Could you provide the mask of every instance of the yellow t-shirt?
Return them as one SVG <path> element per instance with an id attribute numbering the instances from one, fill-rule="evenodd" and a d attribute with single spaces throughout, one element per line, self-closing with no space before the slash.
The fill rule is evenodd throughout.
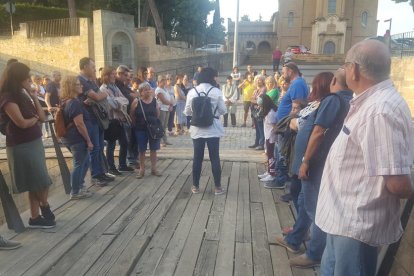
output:
<path id="1" fill-rule="evenodd" d="M 251 99 L 254 93 L 255 89 L 255 87 L 253 83 L 251 83 L 247 82 L 247 83 L 243 88 L 243 101 L 251 101 Z"/>

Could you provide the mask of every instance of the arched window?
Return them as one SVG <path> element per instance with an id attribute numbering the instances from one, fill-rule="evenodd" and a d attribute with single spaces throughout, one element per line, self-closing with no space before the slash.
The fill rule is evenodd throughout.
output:
<path id="1" fill-rule="evenodd" d="M 294 14 L 293 12 L 289 12 L 288 17 L 288 27 L 293 27 Z"/>
<path id="2" fill-rule="evenodd" d="M 361 24 L 363 27 L 367 27 L 368 13 L 365 11 L 364 11 L 361 16 Z"/>
<path id="3" fill-rule="evenodd" d="M 336 51 L 336 46 L 334 42 L 330 41 L 329 41 L 325 43 L 324 46 L 323 50 L 323 54 L 328 55 L 334 55 Z"/>
<path id="4" fill-rule="evenodd" d="M 336 14 L 336 2 L 338 1 L 334 0 L 328 0 L 328 14 Z"/>

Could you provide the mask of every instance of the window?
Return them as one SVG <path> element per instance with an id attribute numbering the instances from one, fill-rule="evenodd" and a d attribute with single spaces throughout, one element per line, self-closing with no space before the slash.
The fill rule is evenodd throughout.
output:
<path id="1" fill-rule="evenodd" d="M 328 0 L 328 14 L 336 14 L 336 0 Z"/>
<path id="2" fill-rule="evenodd" d="M 293 12 L 289 12 L 288 17 L 288 25 L 289 29 L 291 27 L 293 27 L 294 14 Z"/>
<path id="3" fill-rule="evenodd" d="M 329 41 L 325 43 L 324 46 L 323 50 L 323 54 L 328 55 L 334 55 L 335 53 L 336 46 L 334 42 L 330 41 Z"/>
<path id="4" fill-rule="evenodd" d="M 365 11 L 364 11 L 361 16 L 361 24 L 364 28 L 367 27 L 368 13 Z"/>

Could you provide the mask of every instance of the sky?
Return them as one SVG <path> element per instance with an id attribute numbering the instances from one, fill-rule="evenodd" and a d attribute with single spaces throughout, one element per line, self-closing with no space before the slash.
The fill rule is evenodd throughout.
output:
<path id="1" fill-rule="evenodd" d="M 390 23 L 382 22 L 387 19 L 392 18 L 392 26 L 391 30 L 392 34 L 411 31 L 414 31 L 414 13 L 412 8 L 408 3 L 401 3 L 397 4 L 391 0 L 379 0 L 378 9 L 377 20 L 379 20 L 378 25 L 378 35 L 383 35 L 388 28 Z M 239 13 L 240 17 L 247 14 L 252 21 L 258 20 L 261 14 L 263 21 L 269 21 L 273 13 L 278 10 L 278 0 L 240 0 L 240 9 Z M 225 25 L 227 28 L 227 18 L 231 18 L 234 22 L 236 15 L 236 4 L 237 0 L 221 0 L 220 3 L 221 17 L 225 18 Z"/>

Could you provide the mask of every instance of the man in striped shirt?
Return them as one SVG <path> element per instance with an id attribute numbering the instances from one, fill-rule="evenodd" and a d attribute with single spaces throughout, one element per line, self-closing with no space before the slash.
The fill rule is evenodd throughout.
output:
<path id="1" fill-rule="evenodd" d="M 331 148 L 325 164 L 316 211 L 316 223 L 327 235 L 326 247 L 322 259 L 321 269 L 322 275 L 375 275 L 378 246 L 394 243 L 402 236 L 402 230 L 400 219 L 400 199 L 409 197 L 413 194 L 410 172 L 413 156 L 412 152 L 413 130 L 412 118 L 407 105 L 395 88 L 389 78 L 391 63 L 390 53 L 383 43 L 373 40 L 367 40 L 355 44 L 347 53 L 345 65 L 346 82 L 349 88 L 354 91 L 355 97 L 350 103 L 350 109 L 340 133 Z"/>

